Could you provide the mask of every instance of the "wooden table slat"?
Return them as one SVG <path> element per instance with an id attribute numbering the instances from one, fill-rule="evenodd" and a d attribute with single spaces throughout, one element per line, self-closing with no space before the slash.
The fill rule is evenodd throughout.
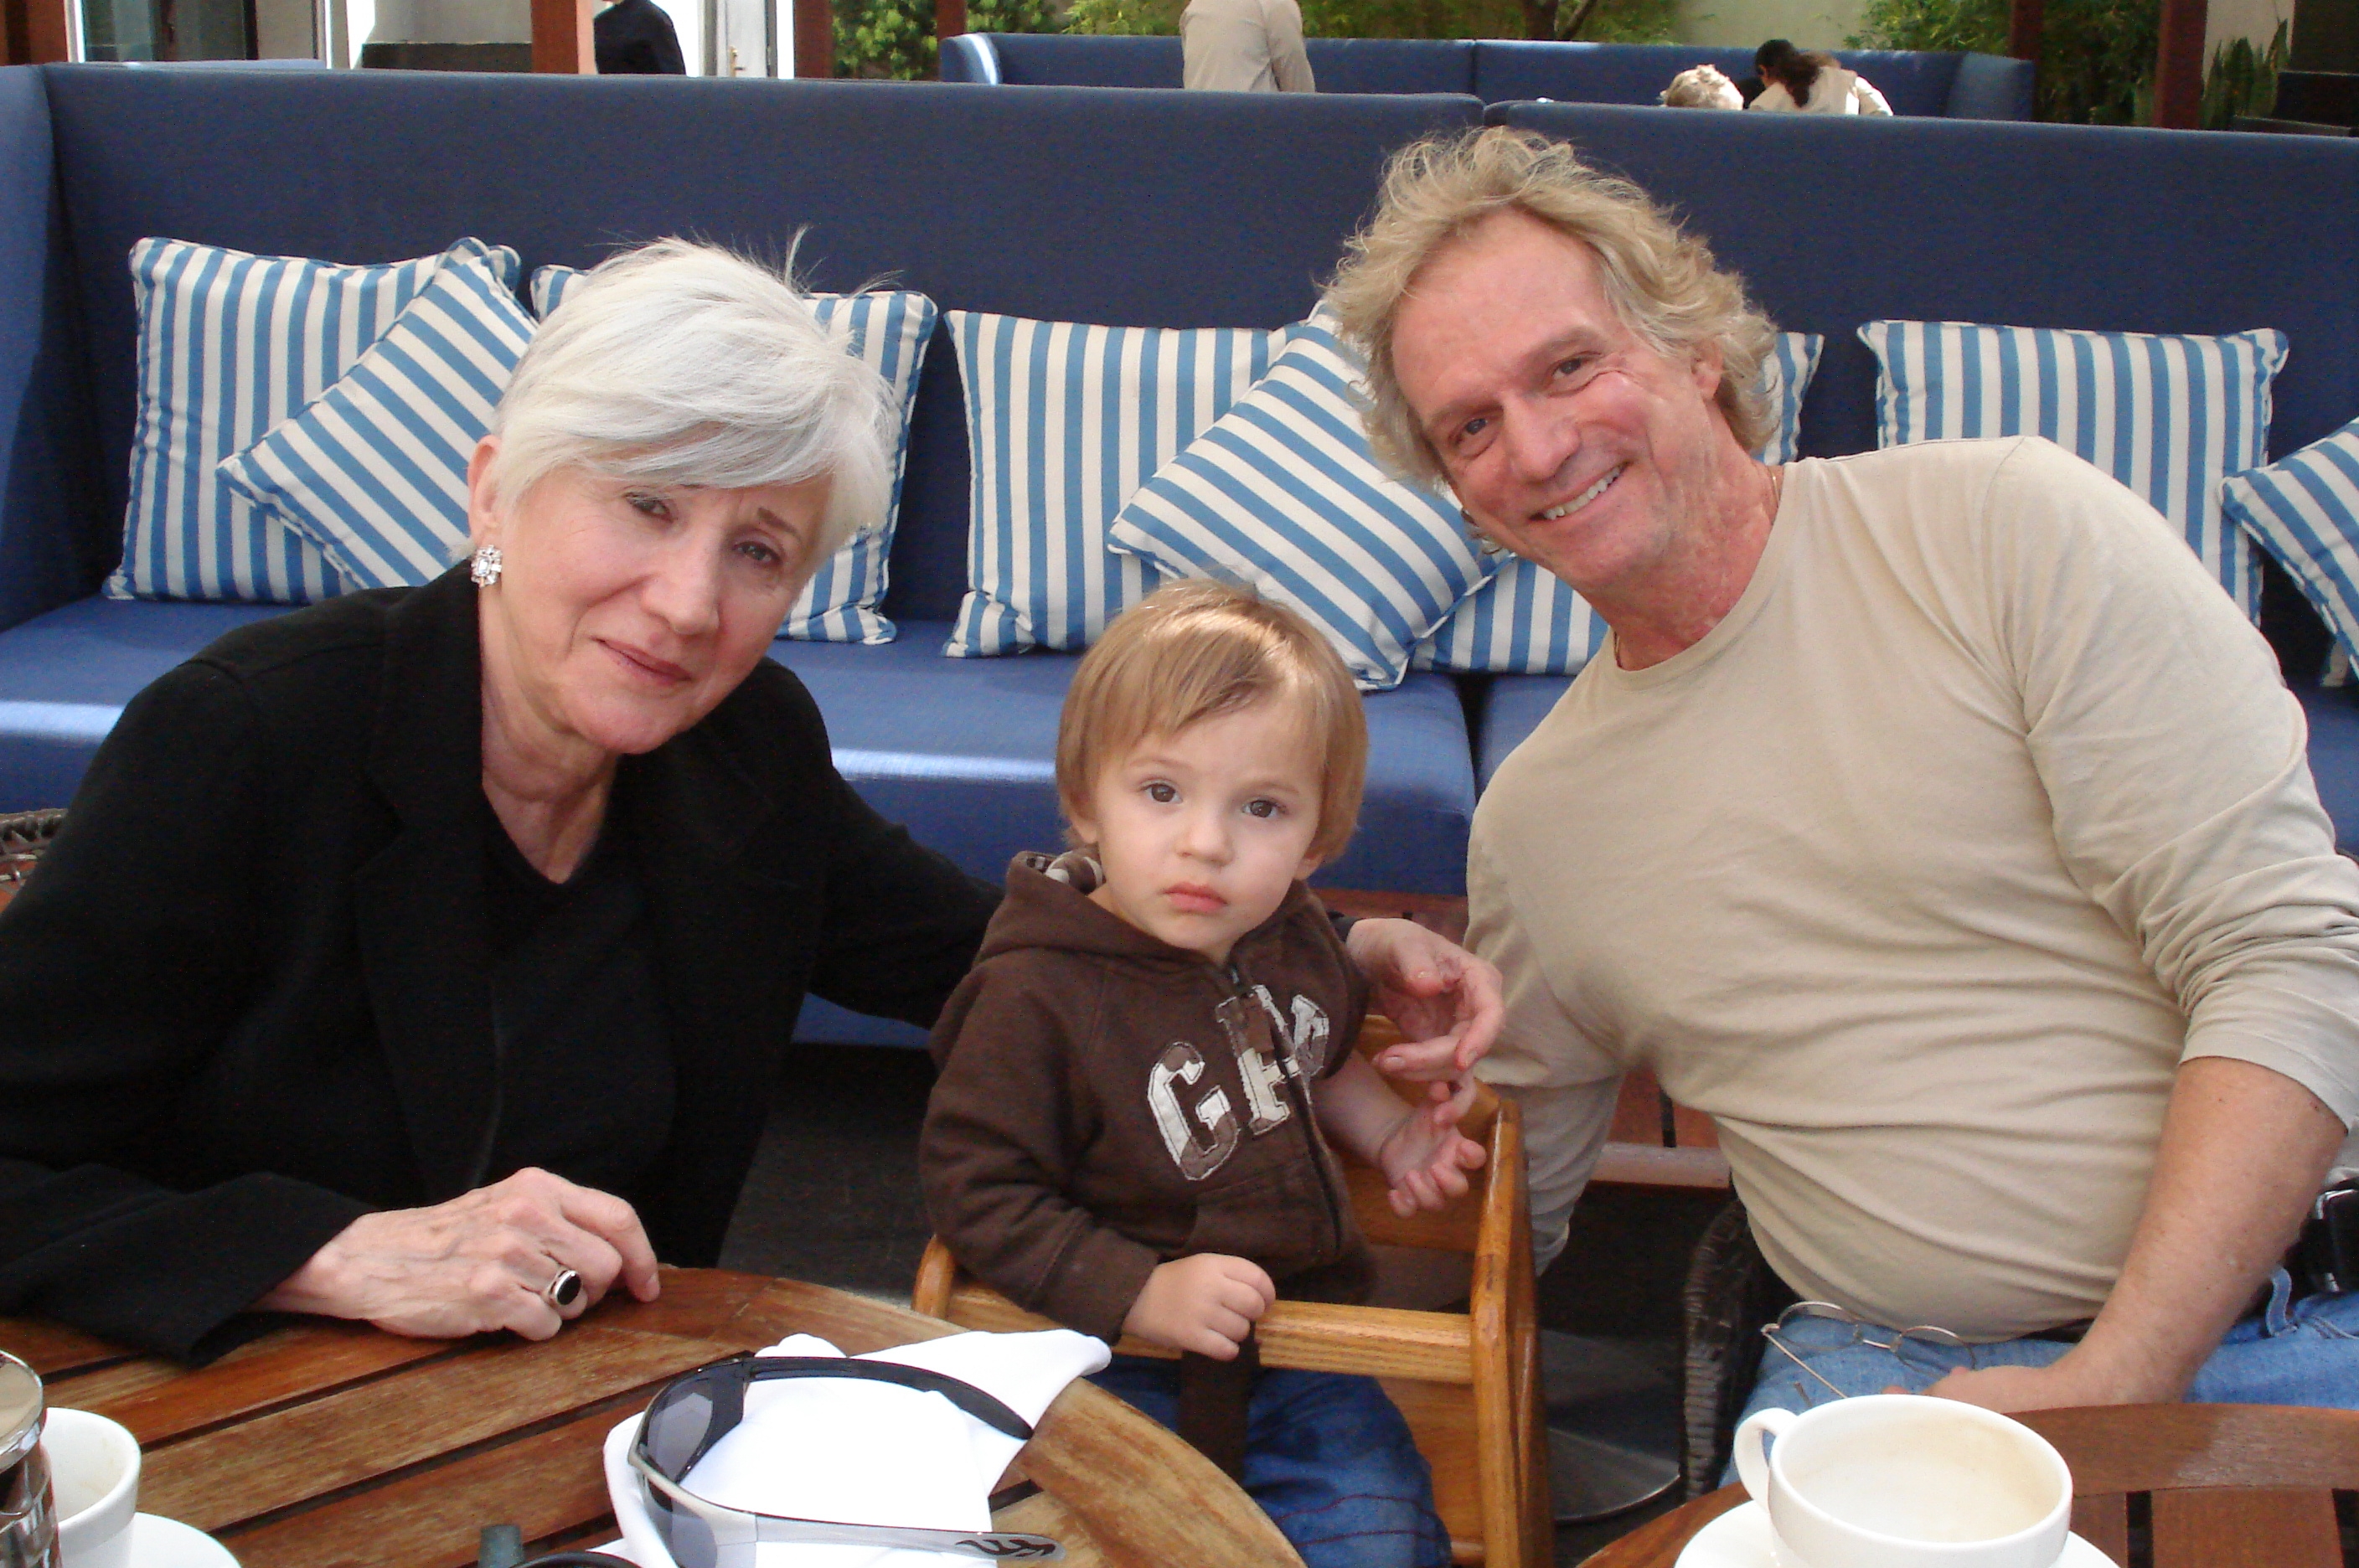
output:
<path id="1" fill-rule="evenodd" d="M 2127 1497 L 2122 1493 L 2075 1497 L 2071 1530 L 2103 1552 L 2119 1568 L 2129 1568 Z"/>
<path id="2" fill-rule="evenodd" d="M 54 1402 L 103 1413 L 125 1425 L 145 1447 L 172 1440 L 199 1429 L 310 1396 L 325 1394 L 397 1368 L 459 1353 L 447 1342 L 398 1338 L 359 1324 L 326 1323 L 302 1326 L 238 1348 L 210 1366 L 193 1371 L 159 1358 L 142 1358 L 56 1386 Z"/>
<path id="3" fill-rule="evenodd" d="M 606 1517 L 611 1507 L 599 1456 L 606 1433 L 627 1411 L 619 1408 L 598 1412 L 523 1439 L 488 1448 L 462 1460 L 342 1497 L 251 1529 L 225 1530 L 222 1538 L 245 1568 L 303 1568 L 321 1563 L 403 1563 L 418 1568 L 455 1568 L 476 1562 L 480 1527 L 496 1523 L 517 1523 L 528 1541 L 555 1537 Z M 597 1539 L 612 1540 L 611 1528 Z"/>
<path id="4" fill-rule="evenodd" d="M 574 1324 L 556 1338 L 538 1344 L 493 1344 L 459 1357 L 427 1364 L 397 1380 L 371 1383 L 160 1447 L 147 1456 L 142 1484 L 142 1508 L 212 1531 L 440 1456 L 533 1422 L 559 1417 L 618 1394 L 648 1388 L 675 1374 L 733 1352 L 734 1345 L 641 1333 L 593 1323 Z"/>
<path id="5" fill-rule="evenodd" d="M 134 1353 L 64 1326 L 20 1319 L 0 1317 L 0 1347 L 29 1364 L 46 1381 L 91 1367 L 113 1364 L 134 1358 Z"/>
<path id="6" fill-rule="evenodd" d="M 2156 1491 L 2152 1496 L 2153 1568 L 2341 1568 L 2343 1561 L 2332 1493 L 2319 1489 L 2242 1486 Z"/>
<path id="7" fill-rule="evenodd" d="M 2125 1421 L 2120 1406 L 2027 1411 L 2017 1418 L 2049 1438 L 2069 1459 L 2078 1491 L 2095 1494 L 2170 1488 L 2249 1486 L 2265 1479 L 2275 1486 L 2359 1489 L 2359 1411 L 2286 1407 L 2189 1403 L 2142 1411 L 2138 1419 Z"/>
<path id="8" fill-rule="evenodd" d="M 961 1332 L 908 1310 L 813 1286 L 712 1271 L 667 1271 L 659 1301 L 609 1301 L 544 1345 L 489 1337 L 451 1345 L 394 1339 L 364 1329 L 318 1323 L 281 1330 L 201 1369 L 180 1368 L 44 1325 L 0 1323 L 0 1344 L 17 1344 L 59 1371 L 56 1382 L 146 1429 L 142 1508 L 222 1534 L 248 1568 L 340 1568 L 383 1563 L 453 1568 L 473 1561 L 483 1524 L 514 1521 L 539 1549 L 598 1544 L 614 1534 L 598 1451 L 606 1432 L 676 1372 L 805 1332 L 854 1354 Z M 998 1515 L 1006 1528 L 1039 1530 L 1063 1541 L 1075 1568 L 1275 1568 L 1300 1563 L 1263 1512 L 1176 1436 L 1097 1388 L 1077 1381 L 1048 1410 L 1016 1466 L 1044 1490 Z"/>

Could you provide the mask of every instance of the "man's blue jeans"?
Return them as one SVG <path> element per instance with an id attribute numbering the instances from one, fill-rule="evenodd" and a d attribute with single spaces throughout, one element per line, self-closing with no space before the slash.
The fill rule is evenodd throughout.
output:
<path id="1" fill-rule="evenodd" d="M 1432 1504 L 1430 1472 L 1398 1410 L 1374 1378 L 1273 1368 L 1261 1374 L 1249 1399 L 1243 1485 L 1311 1568 L 1445 1568 L 1451 1560 L 1447 1533 Z M 1178 1423 L 1177 1364 L 1117 1355 L 1110 1367 L 1091 1380 L 1169 1427 Z"/>
<path id="2" fill-rule="evenodd" d="M 2288 1276 L 2281 1269 L 2274 1276 L 2270 1299 L 2264 1310 L 2234 1324 L 2216 1351 L 2199 1370 L 2186 1396 L 2190 1401 L 2274 1404 L 2359 1409 L 2359 1292 L 2310 1296 L 2293 1302 Z M 1952 1348 L 1876 1326 L 1859 1338 L 1853 1324 L 1797 1315 L 1777 1334 L 1811 1369 L 1805 1372 L 1774 1345 L 1767 1345 L 1745 1416 L 1770 1407 L 1801 1411 L 1835 1399 L 1829 1383 L 1845 1397 L 1880 1392 L 1890 1386 L 1919 1393 L 1956 1368 L 2050 1366 L 2073 1347 L 2062 1341 L 2024 1339 Z"/>

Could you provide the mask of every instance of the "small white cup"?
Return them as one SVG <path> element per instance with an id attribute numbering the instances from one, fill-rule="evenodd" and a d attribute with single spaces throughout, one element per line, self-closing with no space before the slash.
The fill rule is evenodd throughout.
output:
<path id="1" fill-rule="evenodd" d="M 1734 1457 L 1744 1487 L 1770 1515 L 1782 1568 L 2053 1568 L 2068 1540 L 2072 1490 L 2070 1471 L 2052 1445 L 2020 1422 L 1977 1407 L 1930 1397 L 1877 1395 L 1832 1401 L 1800 1414 L 1771 1409 L 1750 1417 L 1735 1433 Z"/>
<path id="2" fill-rule="evenodd" d="M 140 1449 L 130 1432 L 119 1423 L 93 1412 L 53 1408 L 48 1411 L 41 1443 L 49 1464 L 61 1568 L 129 1568 L 141 1464 Z"/>

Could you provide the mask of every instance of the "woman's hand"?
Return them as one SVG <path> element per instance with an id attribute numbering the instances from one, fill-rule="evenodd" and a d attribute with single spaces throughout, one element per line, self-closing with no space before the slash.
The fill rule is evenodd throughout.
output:
<path id="1" fill-rule="evenodd" d="M 453 1338 L 502 1328 L 540 1341 L 598 1301 L 618 1279 L 640 1301 L 654 1300 L 658 1290 L 656 1258 L 634 1209 L 620 1199 L 529 1167 L 499 1182 L 431 1207 L 370 1214 L 355 1221 L 255 1305 L 258 1309 L 364 1320 L 386 1332 L 416 1337 Z M 568 1306 L 558 1309 L 541 1292 L 568 1268 L 580 1274 L 582 1290 Z"/>
<path id="2" fill-rule="evenodd" d="M 1436 1102 L 1444 1100 L 1494 1044 L 1504 1018 L 1501 976 L 1494 966 L 1434 931 L 1402 919 L 1362 919 L 1353 923 L 1346 940 L 1347 952 L 1375 989 L 1377 1007 L 1409 1038 L 1374 1059 L 1379 1070 L 1395 1079 L 1434 1083 Z"/>
<path id="3" fill-rule="evenodd" d="M 1165 1348 L 1195 1352 L 1223 1362 L 1235 1358 L 1239 1345 L 1276 1299 L 1274 1284 L 1265 1270 L 1245 1258 L 1218 1254 L 1197 1254 L 1158 1265 L 1125 1316 L 1123 1331 Z"/>

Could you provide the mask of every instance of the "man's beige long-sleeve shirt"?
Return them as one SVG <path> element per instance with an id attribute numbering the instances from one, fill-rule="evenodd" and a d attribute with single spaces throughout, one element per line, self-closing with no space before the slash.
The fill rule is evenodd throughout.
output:
<path id="1" fill-rule="evenodd" d="M 1469 875 L 1474 946 L 1506 975 L 1509 1023 L 1483 1074 L 1526 1103 L 1536 1223 L 1547 1242 L 1593 1168 L 1623 1067 L 1649 1064 L 1676 1100 L 1712 1115 L 1767 1259 L 1796 1288 L 1889 1324 L 1938 1323 L 1975 1338 L 2008 1337 L 2093 1315 L 2111 1290 L 2138 1216 L 2177 1064 L 2189 1056 L 2238 1057 L 2292 1077 L 2350 1123 L 2359 1116 L 2359 868 L 2339 856 L 2307 768 L 2305 723 L 2265 643 L 2163 520 L 2125 488 L 2045 441 L 1940 442 L 1790 465 L 1767 549 L 1737 605 L 1705 638 L 1664 663 L 1630 672 L 1607 645 L 1492 782 L 1476 813 Z"/>
<path id="2" fill-rule="evenodd" d="M 1316 89 L 1305 49 L 1300 12 L 1297 0 L 1190 0 L 1180 18 L 1185 89 L 1192 90 L 1310 93 Z"/>

